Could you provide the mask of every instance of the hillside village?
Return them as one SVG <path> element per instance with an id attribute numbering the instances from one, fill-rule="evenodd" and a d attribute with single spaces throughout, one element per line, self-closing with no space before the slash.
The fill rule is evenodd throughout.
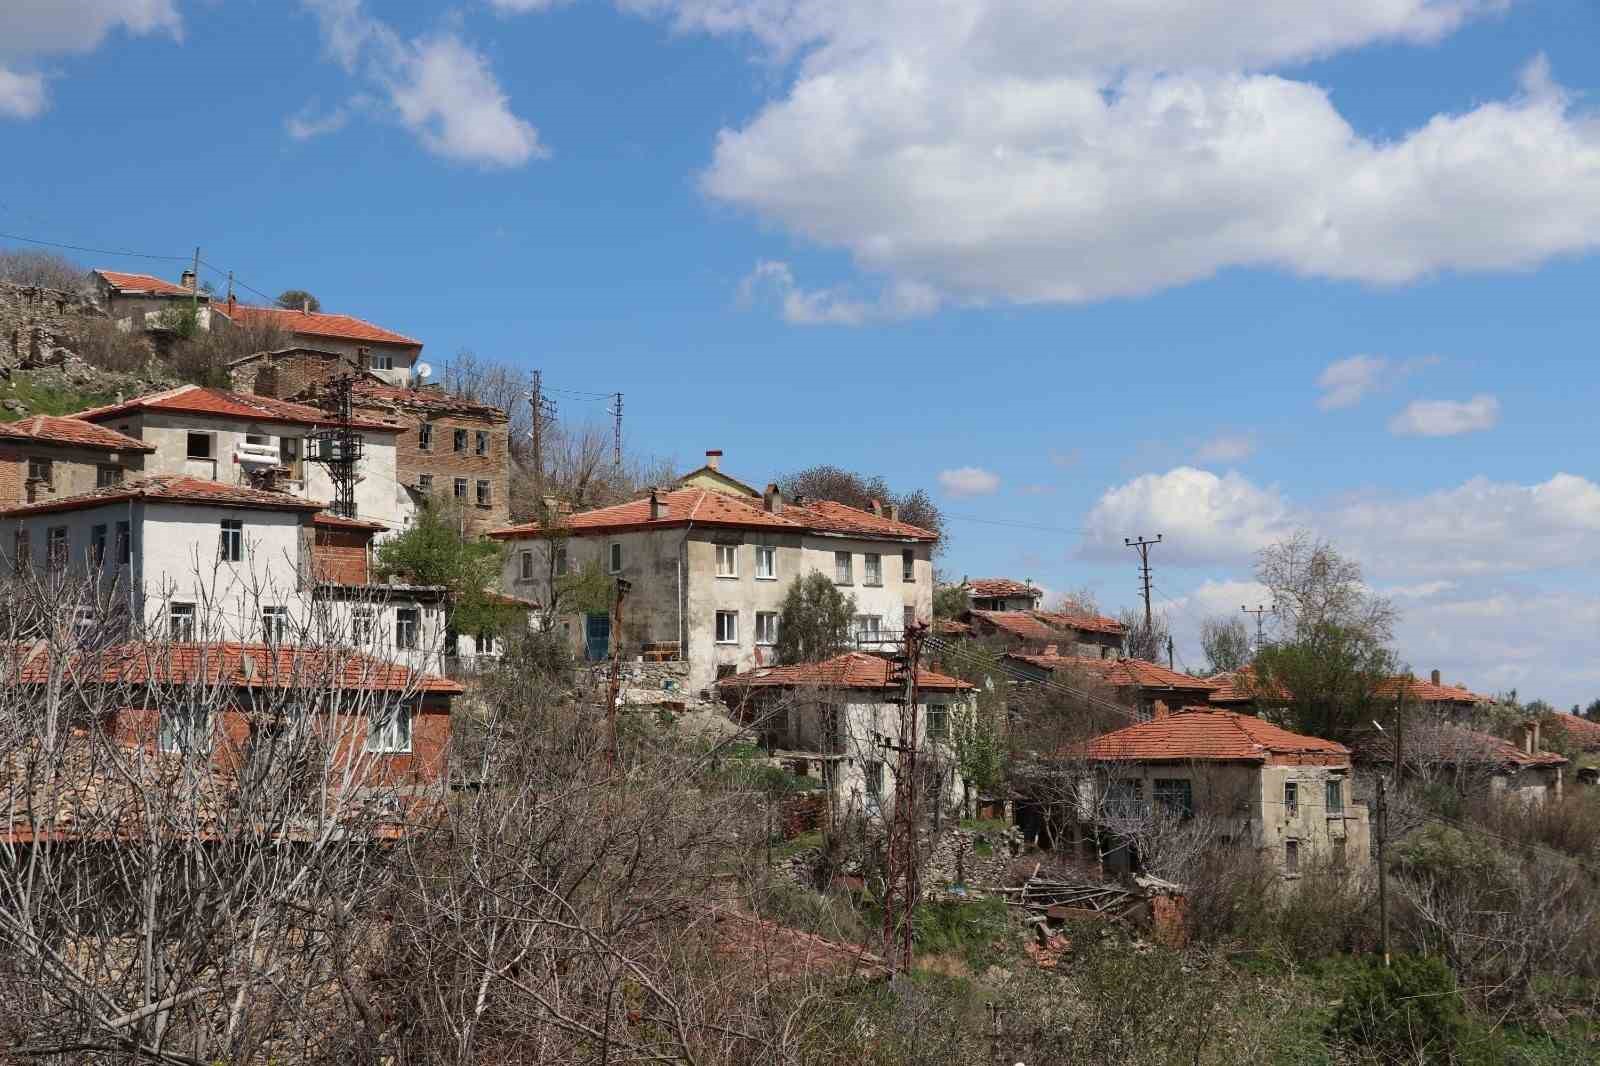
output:
<path id="1" fill-rule="evenodd" d="M 781 959 L 785 979 L 874 984 L 916 971 L 922 954 L 980 984 L 1011 1044 L 1030 1064 L 1054 1059 L 1023 1021 L 1053 996 L 1014 974 L 1089 967 L 1103 937 L 1127 937 L 1166 960 L 1210 939 L 1274 950 L 1445 957 L 1474 1014 L 1519 1011 L 1592 1055 L 1600 923 L 1576 894 L 1592 892 L 1600 863 L 1600 724 L 1375 655 L 1385 624 L 1361 631 L 1357 611 L 1282 614 L 1271 642 L 1244 632 L 1237 660 L 1181 671 L 1136 616 L 1110 617 L 1091 601 L 1052 602 L 1019 574 L 944 579 L 940 531 L 919 525 L 889 498 L 846 501 L 806 493 L 740 466 L 738 449 L 706 449 L 697 467 L 577 500 L 529 461 L 522 413 L 431 376 L 422 341 L 345 312 L 247 304 L 179 279 L 95 268 L 78 292 L 0 282 L 0 369 L 13 395 L 0 426 L 9 829 L 0 829 L 0 858 L 82 876 L 94 848 L 295 852 L 285 876 L 379 893 L 338 856 L 374 842 L 419 862 L 416 841 L 441 839 L 507 871 L 551 846 L 553 868 L 659 833 L 649 872 L 619 874 L 627 904 L 706 935 L 706 956 L 735 974 Z M 258 949 L 372 1039 L 389 1042 L 408 996 L 373 961 L 381 939 L 398 953 L 382 963 L 442 982 L 481 981 L 479 1014 L 497 1019 L 493 1062 L 524 1060 L 511 1005 L 482 1006 L 518 962 L 489 946 L 444 962 L 424 954 L 469 932 L 424 909 L 431 886 L 404 903 L 368 901 L 410 928 L 359 929 L 336 907 L 317 931 L 332 963 L 293 958 L 312 925 L 249 933 L 277 939 Z M 160 1016 L 198 1050 L 248 986 L 184 973 L 173 947 L 161 999 L 128 1024 L 146 1061 L 222 1061 L 153 1050 Z M 615 1037 L 641 1062 L 665 1037 L 646 1020 L 678 995 L 634 975 Z M 1456 1055 L 1470 1026 L 1398 1035 L 1378 1019 L 1338 1015 L 1354 1044 Z M 723 829 L 761 873 L 667 868 Z M 41 948 L 50 939 L 0 903 L 0 938 Z M 1505 915 L 1562 929 L 1560 942 L 1512 944 Z M 475 916 L 507 937 L 543 903 Z M 1486 862 L 1502 887 L 1468 900 L 1458 881 Z M 590 809 L 549 789 L 619 788 Z M 220 905 L 233 937 L 255 920 L 245 903 Z M 742 905 L 715 903 L 739 877 L 756 877 Z M 176 353 L 197 342 L 214 357 L 198 372 Z M 597 1039 L 588 1020 L 554 1028 L 576 1043 Z M 471 836 L 469 822 L 492 815 L 502 841 Z M 361 956 L 358 989 L 332 970 Z M 561 742 L 528 739 L 565 715 Z M 1332 579 L 1341 595 L 1364 596 L 1358 576 Z M 74 961 L 75 996 L 100 980 Z M 1188 974 L 1225 1000 L 1217 971 Z M 145 885 L 178 891 L 153 864 Z M 1326 544 L 1284 546 L 1336 559 Z"/>

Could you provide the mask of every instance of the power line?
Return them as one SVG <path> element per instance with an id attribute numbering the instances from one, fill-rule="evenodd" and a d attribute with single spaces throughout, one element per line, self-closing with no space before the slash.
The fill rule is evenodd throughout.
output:
<path id="1" fill-rule="evenodd" d="M 172 261 L 187 261 L 191 256 L 176 256 L 121 250 L 111 250 L 43 240 L 15 234 L 0 232 L 0 238 L 19 241 L 32 244 L 94 254 Z"/>
<path id="2" fill-rule="evenodd" d="M 1059 527 L 1016 521 L 978 518 L 973 516 L 953 514 L 944 511 L 943 517 L 947 519 L 982 524 L 1027 529 L 1048 532 L 1082 535 L 1091 532 L 1086 528 L 1073 528 Z"/>

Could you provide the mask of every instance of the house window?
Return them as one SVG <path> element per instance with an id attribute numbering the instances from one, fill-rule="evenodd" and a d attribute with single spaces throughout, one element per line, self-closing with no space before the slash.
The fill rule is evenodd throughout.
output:
<path id="1" fill-rule="evenodd" d="M 131 562 L 131 527 L 128 521 L 117 521 L 116 526 L 116 558 L 119 565 L 125 565 Z"/>
<path id="2" fill-rule="evenodd" d="M 187 437 L 187 457 L 193 459 L 212 459 L 213 438 L 212 434 L 204 432 L 188 432 Z"/>
<path id="3" fill-rule="evenodd" d="M 864 556 L 864 584 L 868 586 L 882 586 L 882 574 L 881 555 L 874 553 L 869 553 Z"/>
<path id="4" fill-rule="evenodd" d="M 350 632 L 352 645 L 359 649 L 369 646 L 372 642 L 375 630 L 373 612 L 371 608 L 365 607 L 358 607 L 352 611 Z"/>
<path id="5" fill-rule="evenodd" d="M 47 538 L 47 569 L 53 572 L 59 572 L 66 568 L 70 550 L 69 528 L 63 526 L 49 528 Z"/>
<path id="6" fill-rule="evenodd" d="M 555 549 L 554 569 L 556 576 L 565 576 L 568 572 L 569 567 L 568 558 L 568 551 L 566 547 L 562 546 Z"/>
<path id="7" fill-rule="evenodd" d="M 902 549 L 902 581 L 907 582 L 915 582 L 915 555 L 913 549 Z"/>
<path id="8" fill-rule="evenodd" d="M 485 431 L 475 431 L 475 451 L 477 455 L 484 456 L 488 454 L 489 448 L 489 434 Z"/>
<path id="9" fill-rule="evenodd" d="M 1184 818 L 1192 817 L 1193 811 L 1192 782 L 1188 779 L 1155 779 L 1153 783 L 1153 796 L 1156 807 L 1166 813 Z"/>
<path id="10" fill-rule="evenodd" d="M 13 569 L 16 574 L 21 575 L 25 570 L 30 560 L 31 552 L 30 534 L 28 530 L 19 528 L 15 531 L 14 538 Z"/>
<path id="11" fill-rule="evenodd" d="M 212 722 L 210 709 L 206 707 L 181 706 L 162 708 L 160 718 L 158 743 L 162 752 L 177 753 L 205 752 L 209 749 L 212 731 Z"/>
<path id="12" fill-rule="evenodd" d="M 242 562 L 242 536 L 243 524 L 241 520 L 222 520 L 220 526 L 220 533 L 219 558 L 225 562 Z"/>
<path id="13" fill-rule="evenodd" d="M 883 762 L 870 760 L 863 762 L 864 788 L 866 796 L 873 801 L 877 801 L 881 799 L 883 788 Z"/>
<path id="14" fill-rule="evenodd" d="M 619 543 L 613 543 L 609 545 L 609 572 L 614 574 L 620 572 L 623 567 L 623 556 L 622 545 Z"/>
<path id="15" fill-rule="evenodd" d="M 853 583 L 852 560 L 851 552 L 835 552 L 835 584 L 848 585 Z"/>
<path id="16" fill-rule="evenodd" d="M 757 612 L 755 618 L 755 639 L 757 644 L 770 646 L 776 643 L 779 615 L 775 612 Z"/>
<path id="17" fill-rule="evenodd" d="M 193 642 L 195 638 L 195 604 L 174 602 L 168 606 L 168 634 L 170 640 L 180 642 Z"/>
<path id="18" fill-rule="evenodd" d="M 121 466 L 113 464 L 102 464 L 97 467 L 96 478 L 96 488 L 110 488 L 122 483 L 124 476 L 124 472 Z"/>
<path id="19" fill-rule="evenodd" d="M 374 353 L 370 355 L 370 368 L 378 370 L 392 370 L 394 366 L 393 353 L 381 352 L 379 353 Z"/>
<path id="20" fill-rule="evenodd" d="M 262 634 L 264 642 L 270 644 L 280 644 L 285 642 L 288 636 L 288 608 L 280 606 L 262 607 Z"/>
<path id="21" fill-rule="evenodd" d="M 53 483 L 53 465 L 51 459 L 31 457 L 28 461 L 28 480 L 47 483 Z"/>
<path id="22" fill-rule="evenodd" d="M 738 640 L 738 611 L 717 611 L 715 622 L 716 628 L 715 641 L 720 644 L 736 644 Z"/>
<path id="23" fill-rule="evenodd" d="M 419 612 L 417 608 L 397 608 L 395 615 L 395 648 L 402 650 L 417 650 L 419 642 Z"/>
<path id="24" fill-rule="evenodd" d="M 418 478 L 418 490 L 425 494 L 431 494 L 433 489 L 433 484 L 434 478 L 432 474 L 420 474 Z"/>
<path id="25" fill-rule="evenodd" d="M 756 580 L 776 580 L 775 548 L 768 546 L 757 546 L 755 550 Z"/>
<path id="26" fill-rule="evenodd" d="M 1344 814 L 1343 780 L 1339 778 L 1331 778 L 1325 782 L 1325 797 L 1326 813 L 1331 816 Z"/>
<path id="27" fill-rule="evenodd" d="M 525 550 L 519 553 L 519 578 L 524 581 L 532 580 L 534 575 L 533 552 Z"/>
<path id="28" fill-rule="evenodd" d="M 877 639 L 881 626 L 881 616 L 873 615 L 856 615 L 853 622 L 856 639 Z"/>
<path id="29" fill-rule="evenodd" d="M 453 433 L 453 450 L 459 453 L 467 451 L 468 432 L 464 429 L 456 429 Z"/>
<path id="30" fill-rule="evenodd" d="M 1285 817 L 1294 818 L 1298 816 L 1298 786 L 1296 782 L 1291 781 L 1284 784 L 1284 799 Z"/>
<path id="31" fill-rule="evenodd" d="M 491 503 L 491 482 L 488 480 L 480 479 L 476 481 L 475 489 L 477 505 L 481 507 L 488 507 Z"/>
<path id="32" fill-rule="evenodd" d="M 369 729 L 366 748 L 369 753 L 392 754 L 410 753 L 412 749 L 411 732 L 411 708 L 407 705 L 401 704 L 392 707 L 373 710 L 369 720 Z"/>
<path id="33" fill-rule="evenodd" d="M 949 708 L 947 703 L 929 703 L 926 707 L 926 724 L 925 729 L 927 737 L 935 739 L 947 739 L 949 735 Z"/>
<path id="34" fill-rule="evenodd" d="M 432 435 L 433 428 L 431 423 L 424 421 L 418 425 L 418 448 L 422 451 L 431 451 Z"/>
<path id="35" fill-rule="evenodd" d="M 1294 839 L 1285 840 L 1285 872 L 1291 876 L 1297 876 L 1299 872 L 1299 841 Z"/>
<path id="36" fill-rule="evenodd" d="M 1109 782 L 1105 798 L 1106 815 L 1116 818 L 1140 817 L 1144 814 L 1142 798 L 1142 780 L 1137 778 L 1124 778 Z"/>
<path id="37" fill-rule="evenodd" d="M 903 628 L 908 629 L 912 628 L 916 623 L 916 607 L 907 605 L 903 607 Z"/>
<path id="38" fill-rule="evenodd" d="M 245 443 L 249 445 L 253 445 L 265 447 L 270 445 L 270 438 L 267 434 L 253 433 L 245 433 Z"/>
<path id="39" fill-rule="evenodd" d="M 717 577 L 737 577 L 737 545 L 715 545 L 716 573 Z"/>
<path id="40" fill-rule="evenodd" d="M 467 496 L 468 479 L 461 477 L 454 478 L 453 486 L 454 490 L 454 497 L 458 500 L 465 500 Z"/>
<path id="41" fill-rule="evenodd" d="M 104 562 L 107 544 L 108 532 L 108 526 L 104 524 L 100 524 L 92 526 L 91 535 L 90 562 L 93 567 L 100 567 Z"/>

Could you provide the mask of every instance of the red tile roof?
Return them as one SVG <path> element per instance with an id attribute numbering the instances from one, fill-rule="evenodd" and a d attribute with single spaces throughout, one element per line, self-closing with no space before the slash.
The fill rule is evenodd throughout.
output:
<path id="1" fill-rule="evenodd" d="M 667 509 L 663 518 L 651 519 L 651 500 L 647 497 L 596 510 L 574 513 L 561 527 L 576 535 L 692 525 L 710 527 L 822 532 L 869 538 L 885 538 L 930 541 L 937 539 L 931 531 L 839 504 L 828 502 L 786 506 L 781 514 L 766 511 L 760 499 L 748 499 L 705 489 L 686 488 L 659 494 Z M 538 523 L 523 523 L 490 531 L 489 536 L 499 539 L 513 539 L 540 535 L 542 530 Z"/>
<path id="2" fill-rule="evenodd" d="M 1477 694 L 1463 687 L 1443 684 L 1435 684 L 1428 680 L 1406 677 L 1395 677 L 1379 682 L 1375 689 L 1379 695 L 1393 696 L 1404 689 L 1408 697 L 1420 703 L 1458 703 L 1473 704 L 1493 702 L 1491 698 Z"/>
<path id="3" fill-rule="evenodd" d="M 295 425 L 332 426 L 338 423 L 326 412 L 314 406 L 214 388 L 188 384 L 172 389 L 148 394 L 120 403 L 72 413 L 71 418 L 95 422 L 140 410 L 149 410 L 206 415 Z M 355 418 L 351 424 L 358 429 L 400 433 L 404 428 L 388 423 Z"/>
<path id="4" fill-rule="evenodd" d="M 997 629 L 1026 641 L 1064 643 L 1070 641 L 1074 632 L 1095 633 L 1120 637 L 1127 631 L 1119 621 L 1101 616 L 1038 611 L 997 611 L 973 610 L 966 613 L 987 623 Z"/>
<path id="5" fill-rule="evenodd" d="M 1236 704 L 1253 703 L 1256 697 L 1253 693 L 1253 674 L 1247 666 L 1238 670 L 1218 673 L 1204 679 L 1211 687 L 1209 701 L 1213 704 Z"/>
<path id="6" fill-rule="evenodd" d="M 1173 713 L 1102 735 L 1082 745 L 1068 749 L 1063 754 L 1099 760 L 1173 761 L 1180 760 L 1235 761 L 1263 762 L 1273 755 L 1304 755 L 1349 758 L 1349 749 L 1337 742 L 1293 733 L 1253 716 L 1227 711 L 1192 709 Z"/>
<path id="7" fill-rule="evenodd" d="M 357 404 L 376 403 L 409 409 L 443 413 L 468 413 L 494 421 L 507 421 L 506 411 L 489 404 L 474 402 L 452 394 L 437 386 L 413 388 L 392 385 L 369 376 L 357 379 L 351 392 Z"/>
<path id="8" fill-rule="evenodd" d="M 160 475 L 122 483 L 78 495 L 0 509 L 0 515 L 9 518 L 91 508 L 114 502 L 138 499 L 169 503 L 189 503 L 213 506 L 309 512 L 321 511 L 325 504 L 277 492 L 272 492 L 180 475 Z"/>
<path id="9" fill-rule="evenodd" d="M 1127 628 L 1118 620 L 1100 615 L 1059 612 L 1034 611 L 1036 617 L 1058 628 L 1116 636 L 1120 637 L 1126 634 Z"/>
<path id="10" fill-rule="evenodd" d="M 1446 766 L 1489 765 L 1521 768 L 1545 766 L 1553 767 L 1566 765 L 1569 760 L 1556 753 L 1541 751 L 1529 754 L 1516 744 L 1496 736 L 1447 722 L 1419 721 L 1407 723 L 1402 744 L 1402 762 L 1412 764 Z M 1391 736 L 1368 730 L 1351 742 L 1362 757 L 1393 765 L 1394 751 Z"/>
<path id="11" fill-rule="evenodd" d="M 880 979 L 891 976 L 892 972 L 882 959 L 861 947 L 836 942 L 731 908 L 713 906 L 708 908 L 709 935 L 713 949 L 724 967 L 752 970 L 763 981 L 775 978 L 793 980 L 808 977 L 853 977 Z"/>
<path id="12" fill-rule="evenodd" d="M 719 687 L 734 689 L 765 687 L 815 687 L 881 689 L 889 684 L 891 665 L 886 658 L 857 652 L 850 652 L 821 662 L 786 666 L 762 667 L 727 677 L 718 682 Z M 930 691 L 962 691 L 974 688 L 969 682 L 927 670 L 918 670 L 918 688 Z"/>
<path id="13" fill-rule="evenodd" d="M 1563 713 L 1556 713 L 1545 716 L 1541 721 L 1547 731 L 1553 730 L 1561 732 L 1569 742 L 1586 752 L 1600 751 L 1600 723 L 1575 715 Z"/>
<path id="14" fill-rule="evenodd" d="M 971 578 L 964 581 L 964 585 L 972 596 L 988 598 L 1007 598 L 1038 597 L 1042 595 L 1042 590 L 1026 583 L 1007 578 Z"/>
<path id="15" fill-rule="evenodd" d="M 333 687 L 343 690 L 460 694 L 466 690 L 456 682 L 345 649 L 234 643 L 183 643 L 149 642 L 118 645 L 98 653 L 79 653 L 66 669 L 77 672 L 77 680 L 127 684 L 186 684 L 195 682 L 244 688 Z M 50 679 L 50 649 L 46 646 L 12 644 L 0 651 L 0 669 L 13 683 L 44 683 Z"/>
<path id="16" fill-rule="evenodd" d="M 190 296 L 195 295 L 193 290 L 152 275 L 95 269 L 93 272 L 101 277 L 112 287 L 122 292 Z M 202 292 L 198 294 L 201 300 L 210 299 L 206 293 Z"/>
<path id="17" fill-rule="evenodd" d="M 1169 689 L 1208 692 L 1211 687 L 1207 679 L 1196 678 L 1144 660 L 1099 658 L 1079 656 L 1013 654 L 1006 656 L 1051 671 L 1064 668 L 1079 670 L 1097 675 L 1108 684 L 1116 688 L 1133 687 L 1144 689 Z"/>
<path id="18" fill-rule="evenodd" d="M 234 304 L 231 309 L 217 302 L 212 309 L 241 324 L 271 326 L 294 334 L 326 337 L 356 341 L 367 341 L 422 348 L 422 342 L 349 315 L 294 310 Z"/>
<path id="19" fill-rule="evenodd" d="M 324 511 L 314 515 L 312 524 L 318 527 L 346 529 L 362 531 L 383 531 L 389 529 L 386 524 L 374 521 L 351 518 Z"/>
<path id="20" fill-rule="evenodd" d="M 0 438 L 25 440 L 31 443 L 63 445 L 109 451 L 132 451 L 150 453 L 157 451 L 154 446 L 110 429 L 65 416 L 35 415 L 12 423 L 0 423 Z"/>

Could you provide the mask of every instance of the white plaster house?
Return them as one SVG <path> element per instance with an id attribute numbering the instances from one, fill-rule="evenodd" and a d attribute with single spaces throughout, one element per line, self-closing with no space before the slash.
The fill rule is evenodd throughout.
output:
<path id="1" fill-rule="evenodd" d="M 330 415 L 316 407 L 195 385 L 183 386 L 76 413 L 70 417 L 104 426 L 156 449 L 143 457 L 145 475 L 177 475 L 246 487 L 263 483 L 261 477 L 272 470 L 283 473 L 272 482 L 308 501 L 330 501 L 337 495 L 326 466 L 310 459 L 306 439 L 316 431 L 337 425 Z M 405 426 L 358 417 L 351 426 L 363 436 L 363 455 L 357 467 L 356 516 L 381 522 L 389 529 L 405 528 L 415 517 L 416 503 L 397 478 L 395 441 Z"/>
<path id="2" fill-rule="evenodd" d="M 423 346 L 419 341 L 352 316 L 300 309 L 251 306 L 230 299 L 213 305 L 213 313 L 221 329 L 233 325 L 249 328 L 271 328 L 290 334 L 300 345 L 349 357 L 353 364 L 367 370 L 391 385 L 406 386 L 412 383 Z"/>
<path id="3" fill-rule="evenodd" d="M 815 571 L 827 574 L 855 600 L 858 633 L 866 650 L 898 635 L 908 621 L 928 622 L 932 615 L 934 533 L 899 520 L 894 508 L 863 510 L 828 501 L 788 500 L 772 485 L 760 498 L 702 487 L 651 491 L 647 496 L 624 504 L 565 516 L 550 529 L 530 522 L 490 531 L 508 547 L 501 588 L 519 599 L 553 605 L 581 658 L 604 659 L 613 647 L 608 614 L 573 615 L 562 611 L 551 582 L 590 565 L 629 582 L 620 637 L 622 654 L 628 658 L 666 648 L 690 663 L 689 689 L 704 692 L 721 676 L 771 663 L 781 605 L 791 585 Z"/>
<path id="4" fill-rule="evenodd" d="M 882 656 L 853 651 L 819 663 L 758 668 L 723 678 L 715 688 L 739 720 L 754 728 L 774 757 L 809 773 L 813 765 L 831 796 L 832 810 L 847 817 L 859 813 L 875 818 L 892 816 L 898 754 L 890 748 L 902 746 L 908 738 L 901 731 L 901 706 L 887 700 L 902 689 L 891 682 L 892 665 Z M 916 745 L 929 782 L 937 782 L 942 807 L 956 808 L 964 791 L 948 745 L 951 712 L 971 701 L 974 687 L 968 682 L 927 670 L 919 670 Z"/>

